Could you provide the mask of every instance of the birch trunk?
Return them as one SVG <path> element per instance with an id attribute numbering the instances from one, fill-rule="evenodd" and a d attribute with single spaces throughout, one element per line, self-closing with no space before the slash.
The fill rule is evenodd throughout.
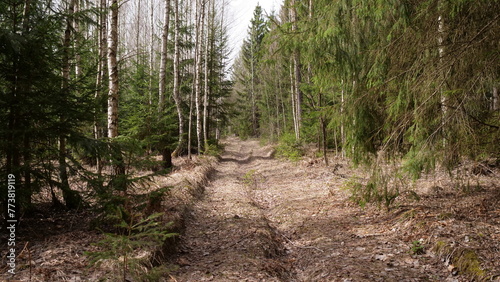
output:
<path id="1" fill-rule="evenodd" d="M 295 86 L 293 62 L 290 65 L 290 80 L 291 90 L 290 88 L 291 93 L 292 113 L 294 126 L 294 130 L 297 141 L 298 140 L 300 136 L 299 137 L 298 130 L 298 123 L 296 109 L 297 111 L 296 103 Z"/>
<path id="2" fill-rule="evenodd" d="M 118 136 L 118 93 L 119 89 L 118 70 L 117 57 L 118 35 L 118 0 L 109 0 L 109 4 L 110 12 L 108 26 L 109 26 L 108 37 L 108 51 L 107 55 L 108 71 L 109 82 L 108 103 L 108 138 L 113 138 Z"/>
<path id="3" fill-rule="evenodd" d="M 207 31 L 205 45 L 205 54 L 204 77 L 204 86 L 203 109 L 203 129 L 204 149 L 207 150 L 208 146 L 208 112 L 209 100 L 208 98 L 210 94 L 209 81 L 209 51 L 213 53 L 213 34 L 215 11 L 215 7 L 214 5 L 215 1 L 211 0 L 210 23 L 207 19 Z"/>
<path id="4" fill-rule="evenodd" d="M 302 121 L 302 94 L 300 89 L 301 77 L 300 63 L 300 59 L 299 50 L 295 49 L 292 56 L 294 72 L 294 89 L 293 94 L 296 96 L 295 101 L 296 110 L 295 108 L 296 122 L 296 139 L 299 140 L 300 138 L 300 133 Z M 292 32 L 296 32 L 298 30 L 297 23 L 297 19 L 296 4 L 295 0 L 291 0 L 290 16 L 292 23 Z"/>
<path id="5" fill-rule="evenodd" d="M 110 15 L 109 13 L 108 55 L 107 53 L 108 63 L 109 89 L 108 96 L 108 138 L 112 139 L 118 136 L 118 110 L 119 88 L 118 65 L 117 59 L 118 43 L 118 15 L 119 5 L 118 0 L 109 0 L 109 7 Z M 112 147 L 112 165 L 113 173 L 115 176 L 113 186 L 113 188 L 119 191 L 126 191 L 126 183 L 122 180 L 125 173 L 125 166 L 123 163 L 123 157 L 119 148 L 115 151 Z"/>
<path id="6" fill-rule="evenodd" d="M 342 147 L 341 152 L 341 157 L 344 158 L 346 157 L 345 146 L 346 148 L 346 139 L 344 125 L 344 112 L 345 102 L 344 95 L 345 93 L 344 86 L 345 88 L 344 83 L 342 79 L 341 84 L 341 95 L 340 114 L 340 120 L 341 118 L 340 124 L 341 144 Z"/>
<path id="7" fill-rule="evenodd" d="M 154 67 L 154 1 L 151 1 L 150 10 L 150 40 L 149 61 L 149 65 L 150 69 L 149 76 L 149 83 L 148 108 L 149 116 L 151 113 L 152 100 L 153 92 L 153 77 L 154 71 L 153 73 Z"/>
<path id="8" fill-rule="evenodd" d="M 201 110 L 201 82 L 202 52 L 202 48 L 201 44 L 203 39 L 204 30 L 205 12 L 205 0 L 198 1 L 197 10 L 198 20 L 196 28 L 196 34 L 197 32 L 196 41 L 196 45 L 195 49 L 196 55 L 195 81 L 195 97 L 196 119 L 197 145 L 197 153 L 200 154 L 202 150 L 201 145 L 202 133 Z"/>
<path id="9" fill-rule="evenodd" d="M 192 160 L 192 125 L 193 111 L 195 82 L 193 79 L 191 90 L 189 94 L 189 107 L 188 130 L 188 138 L 187 142 L 188 158 Z M 193 41 L 192 34 L 190 34 L 185 37 L 186 41 L 188 40 Z M 189 25 L 193 25 L 193 19 L 194 18 L 190 17 L 188 19 Z M 188 6 L 190 7 L 186 7 L 186 13 L 189 13 L 193 11 L 189 8 L 193 5 Z M 189 71 L 190 71 L 194 74 L 195 67 L 194 66 L 190 66 Z M 194 21 L 196 23 L 198 22 L 197 15 L 196 11 Z M 197 3 L 198 0 L 193 0 Z M 186 53 L 186 58 L 184 59 L 187 59 L 187 55 Z M 196 65 L 196 61 L 193 63 Z M 195 56 L 194 55 L 195 59 L 196 60 L 196 55 Z M 196 10 L 196 6 L 195 4 L 195 8 Z M 195 51 L 195 55 L 196 53 L 196 49 Z"/>
<path id="10" fill-rule="evenodd" d="M 141 49 L 140 37 L 141 31 L 141 0 L 136 0 L 137 4 L 136 13 L 136 39 L 136 53 L 137 69 L 139 66 L 140 57 Z"/>
<path id="11" fill-rule="evenodd" d="M 252 122 L 252 132 L 253 136 L 257 136 L 257 122 L 258 124 L 257 117 L 256 101 L 255 86 L 255 55 L 254 48 L 255 42 L 253 42 L 253 38 L 252 36 L 251 49 L 251 100 Z M 253 25 L 252 28 L 253 30 Z"/>
<path id="12" fill-rule="evenodd" d="M 445 84 L 445 77 L 444 62 L 445 48 L 444 43 L 445 31 L 444 33 L 445 25 L 443 14 L 439 14 L 437 21 L 438 23 L 437 37 L 438 45 L 438 55 L 439 65 L 438 70 L 441 80 L 439 83 L 440 100 L 441 110 L 441 123 L 442 141 L 443 147 L 446 147 L 446 131 L 445 126 L 446 128 L 447 108 L 447 100 L 445 95 L 443 94 L 444 90 L 442 86 Z M 442 6 L 443 4 L 441 0 L 437 1 L 438 12 L 441 13 Z"/>

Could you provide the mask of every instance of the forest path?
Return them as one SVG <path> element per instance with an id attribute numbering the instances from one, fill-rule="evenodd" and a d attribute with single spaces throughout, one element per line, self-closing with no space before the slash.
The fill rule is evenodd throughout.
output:
<path id="1" fill-rule="evenodd" d="M 236 138 L 227 138 L 225 142 L 225 151 L 210 184 L 206 188 L 203 198 L 194 205 L 191 215 L 186 219 L 186 229 L 181 238 L 180 249 L 175 261 L 181 267 L 171 274 L 172 281 L 395 281 L 444 280 L 449 276 L 441 267 L 437 267 L 430 257 L 413 258 L 409 253 L 408 240 L 401 240 L 396 228 L 389 228 L 397 221 L 372 212 L 368 215 L 358 207 L 346 201 L 347 196 L 341 188 L 352 172 L 347 165 L 339 162 L 329 167 L 304 162 L 294 163 L 272 158 L 273 147 L 261 147 L 256 140 L 242 141 Z"/>

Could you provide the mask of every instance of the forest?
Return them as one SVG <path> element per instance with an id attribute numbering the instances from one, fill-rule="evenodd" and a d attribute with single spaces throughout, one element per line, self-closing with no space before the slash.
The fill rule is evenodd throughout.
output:
<path id="1" fill-rule="evenodd" d="M 354 276 L 338 269 L 338 277 L 309 272 L 284 254 L 291 248 L 313 262 L 317 249 L 327 249 L 326 245 L 297 246 L 298 239 L 287 233 L 296 222 L 278 218 L 281 213 L 270 207 L 289 207 L 288 203 L 268 200 L 283 197 L 316 197 L 313 190 L 292 190 L 292 184 L 280 192 L 273 183 L 290 179 L 306 183 L 311 175 L 327 175 L 315 184 L 329 195 L 345 195 L 345 212 L 400 216 L 412 221 L 436 213 L 437 221 L 468 218 L 455 210 L 424 213 L 403 201 L 410 198 L 425 202 L 418 189 L 421 182 L 440 175 L 431 188 L 442 193 L 431 201 L 441 208 L 468 197 L 462 213 L 484 207 L 484 231 L 474 230 L 479 245 L 455 248 L 433 238 L 433 250 L 437 257 L 448 257 L 449 275 L 475 280 L 500 279 L 500 265 L 493 258 L 499 254 L 500 146 L 500 0 L 284 0 L 278 11 L 265 11 L 257 4 L 237 57 L 231 59 L 232 45 L 229 39 L 232 22 L 229 15 L 230 0 L 4 0 L 0 2 L 0 180 L 0 205 L 2 212 L 2 278 L 41 281 L 70 279 L 34 270 L 31 247 L 41 252 L 36 244 L 79 226 L 91 244 L 78 253 L 83 264 L 102 269 L 78 274 L 84 280 L 161 281 L 198 281 L 192 257 L 184 260 L 182 249 L 191 244 L 201 250 L 199 239 L 189 237 L 211 222 L 208 217 L 191 231 L 189 220 L 217 209 L 206 202 L 237 197 L 225 190 L 235 181 L 251 200 L 242 209 L 258 218 L 245 226 L 258 226 L 227 245 L 236 248 L 260 232 L 271 249 L 264 252 L 265 262 L 246 274 L 211 274 L 214 281 L 237 281 L 250 277 L 259 281 L 336 281 L 342 277 L 371 281 L 374 277 Z M 405 240 L 416 257 L 432 237 L 419 241 L 423 233 Z M 290 172 L 302 165 L 310 174 L 270 176 L 275 167 Z M 417 273 L 399 276 L 372 271 L 384 279 L 423 278 Z M 327 225 L 318 225 L 303 233 L 311 236 Z M 246 217 L 232 210 L 230 220 L 242 220 Z M 432 281 L 446 278 L 432 269 Z M 373 260 L 386 262 L 389 256 L 382 258 L 375 254 Z M 218 252 L 222 260 L 235 254 Z M 304 205 L 307 214 L 316 204 Z M 213 268 L 208 261 L 198 269 Z M 332 189 L 329 180 L 339 176 Z M 196 210 L 197 203 L 208 210 Z M 216 182 L 220 190 L 211 192 Z M 19 279 L 13 271 L 24 273 Z M 480 253 L 487 248 L 492 254 Z"/>

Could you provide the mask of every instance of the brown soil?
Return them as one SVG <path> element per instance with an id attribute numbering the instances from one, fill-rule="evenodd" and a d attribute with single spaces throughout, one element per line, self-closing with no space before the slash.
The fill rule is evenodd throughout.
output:
<path id="1" fill-rule="evenodd" d="M 225 150 L 218 163 L 204 158 L 192 162 L 182 158 L 173 159 L 178 169 L 167 177 L 156 177 L 149 190 L 171 185 L 175 187 L 161 206 L 167 217 L 176 220 L 178 225 L 184 227 L 176 251 L 166 263 L 177 265 L 177 269 L 164 278 L 170 281 L 467 281 L 483 279 L 500 281 L 500 194 L 498 167 L 481 164 L 470 164 L 459 169 L 468 177 L 452 180 L 444 174 L 426 176 L 410 186 L 395 202 L 390 212 L 372 205 L 362 208 L 349 200 L 349 192 L 344 187 L 353 179 L 366 180 L 366 173 L 359 169 L 353 169 L 347 161 L 331 157 L 329 167 L 312 154 L 297 163 L 273 158 L 273 148 L 269 146 L 261 147 L 256 140 L 242 141 L 236 138 L 227 138 L 225 142 Z M 41 205 L 40 212 L 26 218 L 18 232 L 18 245 L 25 248 L 18 257 L 16 280 L 30 281 L 97 281 L 110 271 L 109 267 L 88 267 L 89 260 L 83 252 L 97 249 L 91 244 L 102 239 L 102 234 L 90 228 L 90 220 L 96 215 L 89 212 L 53 211 Z M 0 279 L 7 279 L 4 250 L 3 251 Z M 414 253 L 416 240 L 421 242 L 423 253 Z M 420 201 L 411 200 L 414 195 L 419 195 Z"/>
<path id="2" fill-rule="evenodd" d="M 0 250 L 0 281 L 54 281 L 102 281 L 116 272 L 116 263 L 104 263 L 99 266 L 90 266 L 89 258 L 84 252 L 99 250 L 94 244 L 104 238 L 103 232 L 96 230 L 96 226 L 106 229 L 106 226 L 97 225 L 95 221 L 103 218 L 97 212 L 90 210 L 67 211 L 52 207 L 50 193 L 39 193 L 35 200 L 36 211 L 28 215 L 23 215 L 16 233 L 16 267 L 14 276 L 7 273 L 8 269 L 6 257 L 7 253 L 7 234 L 2 230 L 0 234 L 0 245 L 6 247 Z M 168 197 L 161 203 L 160 210 L 155 206 L 151 212 L 164 212 L 163 220 L 167 222 L 174 221 L 174 229 L 182 229 L 184 214 L 200 194 L 216 162 L 214 157 L 195 158 L 191 160 L 179 157 L 174 159 L 175 171 L 166 176 L 158 176 L 129 192 L 140 196 L 163 187 L 174 187 L 168 193 Z M 137 175 L 146 175 L 152 172 L 142 171 Z M 73 183 L 73 189 L 78 189 L 79 183 Z"/>
<path id="3" fill-rule="evenodd" d="M 456 266 L 460 250 L 471 250 L 475 254 L 486 279 L 498 280 L 500 272 L 500 191 L 498 185 L 498 172 L 474 177 L 479 186 L 466 191 L 453 188 L 454 183 L 441 176 L 426 177 L 414 185 L 413 191 L 420 196 L 420 201 L 413 201 L 403 193 L 390 212 L 371 206 L 362 209 L 348 200 L 349 193 L 342 188 L 353 175 L 361 179 L 364 174 L 361 170 L 352 169 L 346 161 L 336 158 L 328 167 L 313 157 L 294 163 L 272 158 L 273 148 L 259 146 L 259 142 L 254 140 L 244 141 L 229 137 L 226 142 L 226 150 L 214 175 L 201 200 L 193 208 L 185 232 L 181 237 L 181 248 L 174 261 L 181 268 L 170 275 L 172 281 L 470 281 L 478 270 L 461 265 Z M 423 253 L 414 254 L 417 239 L 421 242 Z M 439 249 L 434 246 L 448 246 Z"/>

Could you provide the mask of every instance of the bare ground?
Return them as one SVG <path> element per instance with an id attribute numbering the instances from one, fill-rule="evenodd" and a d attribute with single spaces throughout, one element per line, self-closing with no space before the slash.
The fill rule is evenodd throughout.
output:
<path id="1" fill-rule="evenodd" d="M 203 199 L 194 206 L 181 239 L 180 251 L 174 261 L 181 267 L 171 275 L 171 281 L 467 281 L 475 279 L 472 272 L 484 269 L 484 279 L 498 280 L 500 272 L 500 216 L 499 212 L 500 194 L 496 174 L 477 178 L 478 188 L 467 193 L 451 188 L 452 184 L 436 176 L 415 183 L 414 192 L 421 195 L 420 201 L 411 201 L 403 197 L 395 203 L 396 207 L 389 212 L 370 206 L 364 209 L 348 201 L 348 193 L 342 188 L 353 174 L 360 175 L 364 172 L 354 170 L 343 160 L 335 159 L 333 165 L 325 166 L 315 159 L 294 163 L 272 158 L 273 148 L 260 146 L 257 140 L 242 141 L 230 137 L 226 142 L 226 150 L 210 183 L 206 188 Z M 480 269 L 464 266 L 455 258 L 468 249 L 476 254 Z M 422 253 L 415 254 L 416 246 L 422 246 Z"/>
<path id="2" fill-rule="evenodd" d="M 441 174 L 426 176 L 411 186 L 412 191 L 421 196 L 419 201 L 410 200 L 412 193 L 403 192 L 389 212 L 371 205 L 363 208 L 349 201 L 349 193 L 343 187 L 353 179 L 367 179 L 364 171 L 352 168 L 346 160 L 331 158 L 331 166 L 325 166 L 314 154 L 298 162 L 290 162 L 273 158 L 273 148 L 269 146 L 261 147 L 256 140 L 241 141 L 235 138 L 227 138 L 225 150 L 218 163 L 210 159 L 200 159 L 192 162 L 182 158 L 173 159 L 178 170 L 166 177 L 156 177 L 149 190 L 171 185 L 175 187 L 163 202 L 161 208 L 169 218 L 185 228 L 181 235 L 176 253 L 166 262 L 178 268 L 163 279 L 173 281 L 443 281 L 500 280 L 500 193 L 498 165 L 490 167 L 480 164 L 460 168 L 471 176 L 456 182 Z M 88 267 L 89 261 L 83 252 L 97 249 L 91 244 L 102 239 L 102 234 L 90 228 L 90 220 L 96 215 L 86 212 L 52 212 L 49 207 L 41 207 L 40 212 L 26 218 L 18 233 L 19 254 L 15 279 L 26 281 L 97 281 L 110 271 L 109 267 Z M 12 278 L 6 274 L 5 253 L 3 249 L 0 279 Z M 417 240 L 421 243 L 423 253 L 416 254 L 411 250 Z"/>

